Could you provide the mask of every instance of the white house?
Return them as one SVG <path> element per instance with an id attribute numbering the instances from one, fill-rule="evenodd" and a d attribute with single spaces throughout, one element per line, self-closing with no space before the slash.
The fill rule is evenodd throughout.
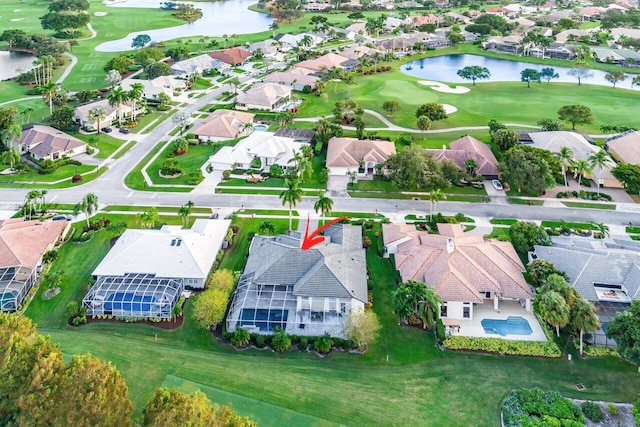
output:
<path id="1" fill-rule="evenodd" d="M 106 112 L 106 118 L 100 120 L 99 125 L 100 128 L 111 126 L 113 122 L 117 121 L 119 118 L 119 114 L 124 119 L 131 117 L 133 112 L 132 103 L 127 103 L 120 105 L 119 109 L 115 106 L 109 105 L 108 99 L 100 99 L 76 106 L 74 110 L 74 120 L 82 127 L 88 130 L 94 130 L 98 129 L 98 120 L 90 120 L 90 111 L 97 106 L 103 107 Z M 145 109 L 144 105 L 138 102 L 136 108 L 137 109 L 136 114 L 144 113 Z"/>
<path id="2" fill-rule="evenodd" d="M 142 97 L 146 99 L 153 100 L 157 99 L 161 92 L 173 99 L 175 94 L 180 92 L 186 88 L 187 82 L 183 79 L 178 79 L 173 76 L 160 76 L 152 80 L 146 79 L 142 80 L 126 79 L 121 82 L 122 88 L 127 91 L 131 90 L 132 86 L 137 83 L 142 84 L 143 87 L 142 92 Z"/>
<path id="3" fill-rule="evenodd" d="M 197 289 L 203 289 L 208 274 L 224 241 L 231 221 L 219 219 L 214 220 L 204 219 L 196 219 L 191 229 L 183 229 L 179 226 L 164 225 L 160 230 L 146 229 L 127 229 L 118 239 L 106 256 L 95 269 L 92 274 L 97 280 L 103 277 L 123 277 L 129 274 L 152 275 L 159 278 L 182 280 L 185 286 Z"/>
<path id="4" fill-rule="evenodd" d="M 201 74 L 214 69 L 221 73 L 228 71 L 231 67 L 230 65 L 218 59 L 213 58 L 207 54 L 203 54 L 198 56 L 197 56 L 173 63 L 170 67 L 173 75 L 174 75 L 188 79 L 195 73 Z"/>
<path id="5" fill-rule="evenodd" d="M 340 138 L 334 137 L 329 140 L 327 153 L 326 166 L 329 171 L 329 175 L 344 176 L 351 171 L 356 172 L 358 177 L 362 177 L 374 174 L 376 165 L 385 163 L 389 156 L 396 153 L 395 146 L 393 142 L 381 140 L 361 140 L 354 138 Z"/>
<path id="6" fill-rule="evenodd" d="M 223 170 L 232 169 L 236 167 L 244 169 L 252 168 L 257 169 L 268 170 L 271 165 L 276 164 L 285 169 L 289 166 L 292 166 L 291 161 L 297 152 L 301 151 L 301 147 L 307 144 L 297 142 L 292 138 L 276 136 L 271 132 L 253 132 L 252 134 L 238 142 L 235 146 L 224 146 L 217 153 L 210 157 L 209 161 L 214 170 Z M 253 160 L 258 158 L 261 167 L 252 167 Z"/>

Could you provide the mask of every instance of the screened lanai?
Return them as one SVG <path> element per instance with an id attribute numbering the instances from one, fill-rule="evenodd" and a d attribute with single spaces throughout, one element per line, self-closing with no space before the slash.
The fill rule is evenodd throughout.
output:
<path id="1" fill-rule="evenodd" d="M 87 309 L 87 315 L 107 315 L 129 317 L 146 317 L 171 318 L 173 310 L 184 289 L 183 279 L 158 278 L 150 274 L 126 274 L 122 276 L 100 276 L 83 300 L 83 304 Z"/>
<path id="2" fill-rule="evenodd" d="M 36 273 L 34 269 L 24 266 L 0 267 L 0 311 L 12 312 L 17 311 L 20 306 L 34 284 L 36 277 Z"/>

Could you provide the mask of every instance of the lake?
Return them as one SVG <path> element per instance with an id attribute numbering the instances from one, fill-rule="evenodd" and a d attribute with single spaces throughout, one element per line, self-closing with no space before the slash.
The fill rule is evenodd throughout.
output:
<path id="1" fill-rule="evenodd" d="M 566 82 L 577 83 L 577 79 L 567 74 L 571 68 L 567 67 L 543 65 L 483 57 L 481 55 L 447 55 L 411 61 L 401 66 L 401 71 L 409 75 L 426 80 L 455 83 L 471 83 L 471 81 L 463 79 L 457 75 L 457 71 L 467 66 L 478 65 L 489 69 L 491 76 L 489 80 L 480 80 L 476 82 L 497 81 L 520 81 L 520 72 L 529 67 L 539 71 L 545 67 L 552 67 L 560 77 L 551 82 Z M 591 70 L 594 75 L 590 79 L 582 79 L 582 84 L 590 84 L 612 86 L 604 77 L 606 72 L 598 70 Z M 627 89 L 631 89 L 631 75 L 624 81 L 615 86 Z M 633 89 L 638 90 L 638 85 Z M 409 65 L 412 69 L 408 70 Z"/>
<path id="2" fill-rule="evenodd" d="M 246 34 L 267 31 L 273 20 L 269 15 L 248 10 L 249 5 L 256 4 L 256 0 L 226 0 L 214 2 L 195 2 L 191 3 L 194 7 L 202 10 L 203 16 L 194 23 L 159 29 L 130 33 L 124 38 L 103 43 L 97 46 L 95 50 L 105 52 L 116 52 L 132 50 L 131 45 L 132 40 L 139 34 L 148 34 L 154 42 L 164 41 L 182 37 L 197 37 L 196 41 L 202 36 L 217 36 L 237 34 Z M 110 7 L 159 8 L 160 0 L 129 0 L 124 2 L 109 4 Z"/>
<path id="3" fill-rule="evenodd" d="M 26 53 L 18 52 L 0 51 L 0 81 L 9 79 L 14 77 L 25 71 L 31 70 L 33 67 L 33 62 L 36 58 L 34 55 Z"/>

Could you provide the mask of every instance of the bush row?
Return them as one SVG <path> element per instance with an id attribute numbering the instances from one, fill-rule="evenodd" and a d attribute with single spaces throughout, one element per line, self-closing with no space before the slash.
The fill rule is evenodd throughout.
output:
<path id="1" fill-rule="evenodd" d="M 506 355 L 536 356 L 539 357 L 551 357 L 555 358 L 561 356 L 561 352 L 558 346 L 553 342 L 517 341 L 498 339 L 500 338 L 482 338 L 458 336 L 451 336 L 444 339 L 443 346 L 451 350 L 466 350 L 481 351 Z"/>
<path id="2" fill-rule="evenodd" d="M 583 413 L 579 407 L 556 392 L 546 392 L 538 388 L 530 389 L 519 389 L 512 392 L 505 401 L 502 409 L 504 425 L 507 426 L 562 426 L 566 427 L 585 426 Z"/>
<path id="3" fill-rule="evenodd" d="M 287 335 L 285 331 L 281 329 L 276 329 L 272 335 L 265 335 L 253 333 L 249 333 L 246 329 L 239 327 L 233 332 L 223 332 L 222 337 L 227 340 L 234 346 L 240 348 L 252 345 L 258 348 L 270 347 L 275 351 L 281 353 L 286 351 L 296 344 L 298 349 L 303 352 L 308 351 L 310 346 L 312 350 L 322 354 L 328 354 L 334 349 L 340 348 L 346 350 L 350 350 L 354 348 L 353 343 L 349 340 L 333 337 L 326 333 L 322 336 L 312 337 L 292 335 Z"/>

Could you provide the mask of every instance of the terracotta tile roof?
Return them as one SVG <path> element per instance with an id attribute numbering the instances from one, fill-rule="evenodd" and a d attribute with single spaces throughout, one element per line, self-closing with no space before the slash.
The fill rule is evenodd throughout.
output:
<path id="1" fill-rule="evenodd" d="M 309 69 L 316 71 L 320 71 L 326 68 L 327 71 L 335 67 L 340 68 L 345 68 L 340 65 L 349 59 L 338 54 L 330 53 L 327 54 L 311 60 L 306 60 L 301 62 L 297 64 L 297 66 Z"/>
<path id="2" fill-rule="evenodd" d="M 243 63 L 246 58 L 252 56 L 252 53 L 240 48 L 235 47 L 219 52 L 214 52 L 209 55 L 214 59 L 217 59 L 228 64 L 233 65 L 239 65 Z"/>
<path id="3" fill-rule="evenodd" d="M 252 122 L 255 114 L 245 112 L 221 109 L 215 111 L 202 121 L 201 125 L 193 130 L 194 135 L 199 136 L 205 136 L 225 138 L 231 139 L 237 137 L 239 133 L 243 130 L 245 124 Z"/>
<path id="4" fill-rule="evenodd" d="M 464 170 L 464 164 L 467 159 L 473 159 L 478 165 L 476 173 L 486 176 L 497 176 L 498 172 L 497 168 L 498 162 L 488 145 L 470 136 L 465 136 L 450 143 L 450 149 L 428 149 L 426 151 L 433 155 L 435 159 L 440 161 L 446 159 L 453 161 L 459 167 Z"/>
<path id="5" fill-rule="evenodd" d="M 510 243 L 489 239 L 476 235 L 464 235 L 460 224 L 438 224 L 440 235 L 435 235 L 415 230 L 415 226 L 384 224 L 383 229 L 385 246 L 399 241 L 395 255 L 396 267 L 405 281 L 411 279 L 423 282 L 434 289 L 445 301 L 482 302 L 481 292 L 495 292 L 501 297 L 520 299 L 534 298 L 522 275 L 525 268 Z"/>
<path id="6" fill-rule="evenodd" d="M 377 164 L 385 162 L 389 156 L 396 153 L 394 142 L 379 140 L 359 140 L 355 138 L 342 138 L 332 137 L 328 143 L 328 147 L 326 165 L 328 168 L 333 167 L 358 167 L 360 161 L 372 162 Z"/>
<path id="7" fill-rule="evenodd" d="M 6 267 L 20 265 L 27 266 L 33 268 L 37 266 L 43 254 L 48 250 L 49 246 L 55 243 L 62 234 L 67 225 L 67 221 L 60 221 L 40 222 L 36 220 L 26 221 L 20 218 L 6 220 L 0 223 L 0 267 Z"/>

